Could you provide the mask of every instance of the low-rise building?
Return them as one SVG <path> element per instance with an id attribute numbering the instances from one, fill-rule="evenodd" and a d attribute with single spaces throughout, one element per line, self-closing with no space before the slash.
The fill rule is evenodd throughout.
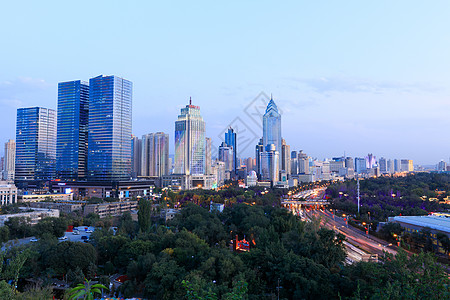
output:
<path id="1" fill-rule="evenodd" d="M 53 201 L 69 201 L 73 200 L 73 193 L 68 193 L 70 194 L 31 194 L 23 195 L 19 196 L 19 202 L 36 202 L 52 200 Z"/>
<path id="2" fill-rule="evenodd" d="M 179 213 L 181 211 L 178 209 L 162 209 L 160 212 L 160 217 L 161 219 L 165 219 L 167 221 L 172 220 L 175 216 L 175 215 Z"/>
<path id="3" fill-rule="evenodd" d="M 91 213 L 97 214 L 102 218 L 109 216 L 117 216 L 121 215 L 125 212 L 137 209 L 138 203 L 137 201 L 125 201 L 121 202 L 114 202 L 95 204 L 91 204 L 85 205 L 84 210 L 84 214 L 85 216 Z"/>
<path id="4" fill-rule="evenodd" d="M 41 219 L 48 217 L 56 217 L 56 218 L 60 216 L 60 211 L 56 209 L 52 209 L 32 208 L 22 208 L 20 209 L 27 210 L 32 210 L 30 211 L 25 211 L 20 213 L 10 214 L 0 215 L 0 226 L 4 226 L 5 222 L 6 222 L 11 218 L 22 217 L 29 218 L 30 224 L 33 225 L 37 224 Z"/>
<path id="5" fill-rule="evenodd" d="M 12 204 L 17 203 L 17 187 L 12 183 L 5 181 L 0 181 L 0 203 L 3 207 L 3 205 L 8 205 Z"/>
<path id="6" fill-rule="evenodd" d="M 390 217 L 388 221 L 400 224 L 404 228 L 406 232 L 411 233 L 418 232 L 425 228 L 429 228 L 431 232 L 431 237 L 433 241 L 433 245 L 436 249 L 439 247 L 439 251 L 444 252 L 439 243 L 437 239 L 437 234 L 440 233 L 447 235 L 450 239 L 450 214 L 444 213 L 435 213 L 435 214 L 423 216 L 402 216 Z"/>
<path id="7" fill-rule="evenodd" d="M 35 208 L 57 209 L 61 212 L 67 213 L 68 214 L 75 211 L 82 210 L 83 207 L 82 204 L 71 203 L 53 202 L 31 202 L 30 201 L 29 206 Z"/>

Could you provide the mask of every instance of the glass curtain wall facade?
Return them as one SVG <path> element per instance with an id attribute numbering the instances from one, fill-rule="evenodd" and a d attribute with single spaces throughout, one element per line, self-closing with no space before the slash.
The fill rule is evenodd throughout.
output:
<path id="1" fill-rule="evenodd" d="M 16 154 L 15 177 L 15 181 L 36 180 L 49 180 L 54 179 L 55 175 L 56 153 L 56 111 L 51 109 L 36 107 L 30 108 L 19 108 L 17 111 L 16 134 Z"/>
<path id="2" fill-rule="evenodd" d="M 237 135 L 231 127 L 230 127 L 226 133 L 225 134 L 225 142 L 228 146 L 232 147 L 233 155 L 233 170 L 236 174 L 238 166 L 237 153 Z"/>
<path id="3" fill-rule="evenodd" d="M 185 107 L 181 109 L 181 113 L 175 123 L 175 167 L 174 172 L 175 174 L 196 175 L 203 175 L 205 168 L 205 123 L 200 114 L 200 107 L 192 105 L 191 103 Z"/>
<path id="4" fill-rule="evenodd" d="M 88 132 L 89 92 L 89 83 L 78 80 L 76 81 L 63 82 L 58 84 L 58 102 L 57 125 L 57 148 L 56 177 L 63 179 L 71 179 L 76 180 L 83 179 L 86 173 L 87 151 Z"/>
<path id="5" fill-rule="evenodd" d="M 110 181 L 125 180 L 130 179 L 131 173 L 131 166 L 132 148 L 131 144 L 132 128 L 131 120 L 132 116 L 132 83 L 125 79 L 114 76 L 105 76 L 101 75 L 90 79 L 89 84 L 90 89 L 89 102 L 89 110 L 88 155 L 88 180 Z"/>
<path id="6" fill-rule="evenodd" d="M 282 143 L 281 142 L 282 137 L 281 136 L 281 116 L 275 103 L 272 98 L 269 102 L 263 117 L 263 146 L 266 147 L 267 145 L 274 144 L 275 146 L 275 151 L 281 152 Z M 281 169 L 281 160 L 279 160 L 279 169 Z"/>

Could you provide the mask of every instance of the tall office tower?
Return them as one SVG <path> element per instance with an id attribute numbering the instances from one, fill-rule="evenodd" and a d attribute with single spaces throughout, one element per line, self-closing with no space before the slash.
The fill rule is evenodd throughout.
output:
<path id="1" fill-rule="evenodd" d="M 212 165 L 212 172 L 216 179 L 216 186 L 219 187 L 223 185 L 226 178 L 225 165 L 225 163 L 216 159 Z"/>
<path id="2" fill-rule="evenodd" d="M 108 181 L 129 180 L 131 175 L 131 170 L 132 148 L 131 144 L 132 126 L 132 82 L 116 76 L 107 76 L 102 75 L 90 79 L 89 84 L 90 88 L 89 99 L 89 113 L 88 122 L 89 126 L 88 135 L 88 176 L 89 180 Z"/>
<path id="3" fill-rule="evenodd" d="M 200 175 L 204 174 L 205 168 L 205 123 L 200 113 L 200 107 L 192 105 L 192 101 L 190 100 L 189 105 L 181 109 L 181 113 L 175 123 L 175 174 L 196 175 Z"/>
<path id="4" fill-rule="evenodd" d="M 51 109 L 38 107 L 20 108 L 17 111 L 16 138 L 16 150 L 15 181 L 36 180 L 49 180 L 54 179 L 55 175 L 56 151 L 56 111 Z"/>
<path id="5" fill-rule="evenodd" d="M 154 133 L 150 133 L 142 136 L 141 143 L 142 143 L 141 158 L 141 171 L 140 169 L 141 176 L 151 176 L 150 173 L 154 168 L 154 146 L 155 148 L 154 141 L 155 141 L 154 137 Z"/>
<path id="6" fill-rule="evenodd" d="M 392 174 L 395 173 L 394 166 L 394 161 L 390 159 L 388 159 L 387 163 L 388 173 Z"/>
<path id="7" fill-rule="evenodd" d="M 4 175 L 5 168 L 4 170 L 5 157 L 1 157 L 0 160 L 0 168 L 2 172 L 2 180 L 5 180 L 4 176 L 5 174 Z"/>
<path id="8" fill-rule="evenodd" d="M 378 164 L 380 169 L 380 173 L 383 174 L 388 173 L 388 169 L 387 160 L 383 157 L 382 156 L 379 160 Z"/>
<path id="9" fill-rule="evenodd" d="M 142 140 L 140 139 L 136 136 L 132 135 L 132 167 L 131 176 L 132 178 L 136 178 L 141 175 L 141 165 L 142 145 Z"/>
<path id="10" fill-rule="evenodd" d="M 339 173 L 340 171 L 340 170 L 345 168 L 345 160 L 343 157 L 339 157 L 337 158 L 333 158 L 330 162 L 329 160 L 330 171 L 334 173 Z"/>
<path id="11" fill-rule="evenodd" d="M 154 144 L 155 146 L 154 155 L 155 161 L 154 176 L 160 177 L 164 175 L 168 175 L 170 170 L 169 163 L 169 135 L 162 132 L 157 132 L 155 135 L 155 140 Z"/>
<path id="12" fill-rule="evenodd" d="M 89 95 L 89 86 L 87 82 L 78 80 L 76 81 L 63 82 L 58 84 L 57 126 L 56 167 L 56 175 L 58 178 L 76 180 L 84 178 L 86 174 L 87 152 L 88 133 Z"/>
<path id="13" fill-rule="evenodd" d="M 254 162 L 253 158 L 250 157 L 246 159 L 246 164 L 245 162 L 247 169 L 247 173 L 250 173 L 253 169 L 253 172 L 255 168 L 254 163 Z"/>
<path id="14" fill-rule="evenodd" d="M 346 157 L 345 160 L 345 167 L 348 169 L 353 169 L 354 171 L 355 167 L 353 158 L 349 157 Z"/>
<path id="15" fill-rule="evenodd" d="M 5 149 L 3 165 L 3 179 L 9 181 L 14 181 L 15 173 L 15 169 L 16 149 L 16 145 L 15 141 L 10 139 L 9 141 L 5 143 Z"/>
<path id="16" fill-rule="evenodd" d="M 264 180 L 270 181 L 273 183 L 279 180 L 279 153 L 276 149 L 276 147 L 273 143 L 266 146 L 265 151 L 261 153 L 261 169 L 260 171 L 261 175 L 261 179 Z"/>
<path id="17" fill-rule="evenodd" d="M 225 142 L 227 145 L 232 147 L 233 155 L 233 171 L 236 175 L 238 167 L 240 167 L 240 164 L 237 158 L 237 135 L 235 131 L 230 127 L 226 133 L 225 134 Z"/>
<path id="18" fill-rule="evenodd" d="M 211 175 L 212 173 L 212 167 L 211 148 L 211 138 L 207 137 L 205 139 L 205 174 L 207 175 Z"/>
<path id="19" fill-rule="evenodd" d="M 283 139 L 282 138 L 281 155 L 281 171 L 284 171 L 285 173 L 290 175 L 291 173 L 290 151 L 290 146 L 285 143 L 287 142 Z"/>
<path id="20" fill-rule="evenodd" d="M 410 172 L 414 171 L 413 162 L 412 160 L 404 159 L 402 159 L 401 162 L 401 167 L 400 167 L 402 172 Z"/>
<path id="21" fill-rule="evenodd" d="M 437 167 L 437 171 L 446 171 L 447 169 L 447 163 L 443 160 L 442 160 L 438 163 Z M 6 153 L 5 156 L 6 158 Z"/>
<path id="22" fill-rule="evenodd" d="M 281 116 L 275 103 L 272 98 L 269 102 L 263 117 L 263 146 L 266 147 L 267 145 L 274 144 L 275 146 L 275 151 L 281 152 L 281 145 L 282 147 L 281 140 Z M 281 159 L 279 162 L 279 169 L 281 169 Z"/>
<path id="23" fill-rule="evenodd" d="M 225 170 L 228 171 L 233 171 L 233 164 L 234 166 L 233 157 L 233 148 L 225 143 L 226 142 L 222 142 L 218 150 L 218 156 L 219 161 L 221 161 L 225 163 Z"/>
<path id="24" fill-rule="evenodd" d="M 376 163 L 376 157 L 372 155 L 374 154 L 369 153 L 367 157 L 366 158 L 366 168 L 369 169 L 374 167 Z"/>
<path id="25" fill-rule="evenodd" d="M 298 174 L 310 174 L 309 160 L 308 155 L 301 150 L 298 153 Z"/>
<path id="26" fill-rule="evenodd" d="M 298 156 L 297 151 L 291 151 L 291 175 L 297 175 L 298 173 Z"/>
<path id="27" fill-rule="evenodd" d="M 164 175 L 168 175 L 170 170 L 169 163 L 169 135 L 162 132 L 160 132 L 143 135 L 142 140 L 141 163 L 141 176 L 153 176 L 160 177 Z"/>
<path id="28" fill-rule="evenodd" d="M 260 169 L 261 171 L 261 153 L 265 151 L 264 150 L 263 139 L 261 138 L 255 148 L 255 160 L 256 172 L 258 176 L 259 179 L 261 176 Z"/>
<path id="29" fill-rule="evenodd" d="M 401 165 L 400 160 L 396 159 L 394 159 L 394 173 L 397 172 L 401 172 Z"/>
<path id="30" fill-rule="evenodd" d="M 365 172 L 367 168 L 366 160 L 364 158 L 360 158 L 356 157 L 355 160 L 355 169 L 356 173 L 360 174 Z"/>

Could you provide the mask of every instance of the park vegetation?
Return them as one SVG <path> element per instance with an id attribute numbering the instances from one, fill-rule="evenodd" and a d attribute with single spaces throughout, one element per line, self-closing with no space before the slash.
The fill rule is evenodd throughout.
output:
<path id="1" fill-rule="evenodd" d="M 136 222 L 129 213 L 116 220 L 117 230 L 115 235 L 108 225 L 101 226 L 92 234 L 90 243 L 60 242 L 55 238 L 58 234 L 47 231 L 38 242 L 8 249 L 1 260 L 8 270 L 0 274 L 0 293 L 1 299 L 25 299 L 26 294 L 35 299 L 49 292 L 48 286 L 56 279 L 67 281 L 75 289 L 90 280 L 108 287 L 111 274 L 124 274 L 129 279 L 117 290 L 111 289 L 111 293 L 128 297 L 142 297 L 148 299 L 273 299 L 279 295 L 280 299 L 399 299 L 403 297 L 418 299 L 441 299 L 449 297 L 448 279 L 442 267 L 430 256 L 425 254 L 409 257 L 402 252 L 396 257 L 390 257 L 382 264 L 360 262 L 351 266 L 345 265 L 344 236 L 319 226 L 320 220 L 304 222 L 284 209 L 278 208 L 274 205 L 254 205 L 237 202 L 226 206 L 222 213 L 209 211 L 206 207 L 187 202 L 173 220 L 156 222 L 152 214 L 154 202 L 142 199 L 138 205 L 142 209 Z M 233 252 L 229 242 L 236 237 L 250 241 L 250 251 L 241 253 Z M 53 220 L 46 220 L 41 226 L 53 224 Z M 268 202 L 272 203 L 273 198 L 267 197 Z M 67 223 L 75 221 L 67 217 Z M 29 287 L 31 278 L 33 289 Z"/>

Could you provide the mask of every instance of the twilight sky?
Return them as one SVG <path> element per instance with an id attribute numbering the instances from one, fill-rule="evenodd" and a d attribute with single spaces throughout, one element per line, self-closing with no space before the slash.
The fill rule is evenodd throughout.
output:
<path id="1" fill-rule="evenodd" d="M 231 124 L 239 129 L 241 157 L 254 155 L 254 146 L 262 133 L 259 113 L 267 95 L 271 94 L 282 113 L 282 134 L 293 151 L 302 149 L 311 156 L 321 159 L 340 155 L 363 156 L 370 152 L 377 157 L 413 159 L 416 164 L 434 164 L 450 157 L 450 33 L 450 1 L 224 1 L 97 1 L 5 1 L 0 11 L 0 109 L 2 113 L 0 129 L 0 143 L 15 137 L 16 108 L 38 106 L 56 108 L 58 82 L 79 79 L 85 80 L 101 74 L 121 76 L 133 82 L 133 134 L 140 136 L 146 133 L 160 131 L 169 132 L 172 154 L 174 141 L 174 123 L 181 107 L 187 104 L 191 95 L 194 105 L 199 105 L 207 126 L 207 136 L 212 137 L 215 147 L 220 144 L 220 134 Z"/>

